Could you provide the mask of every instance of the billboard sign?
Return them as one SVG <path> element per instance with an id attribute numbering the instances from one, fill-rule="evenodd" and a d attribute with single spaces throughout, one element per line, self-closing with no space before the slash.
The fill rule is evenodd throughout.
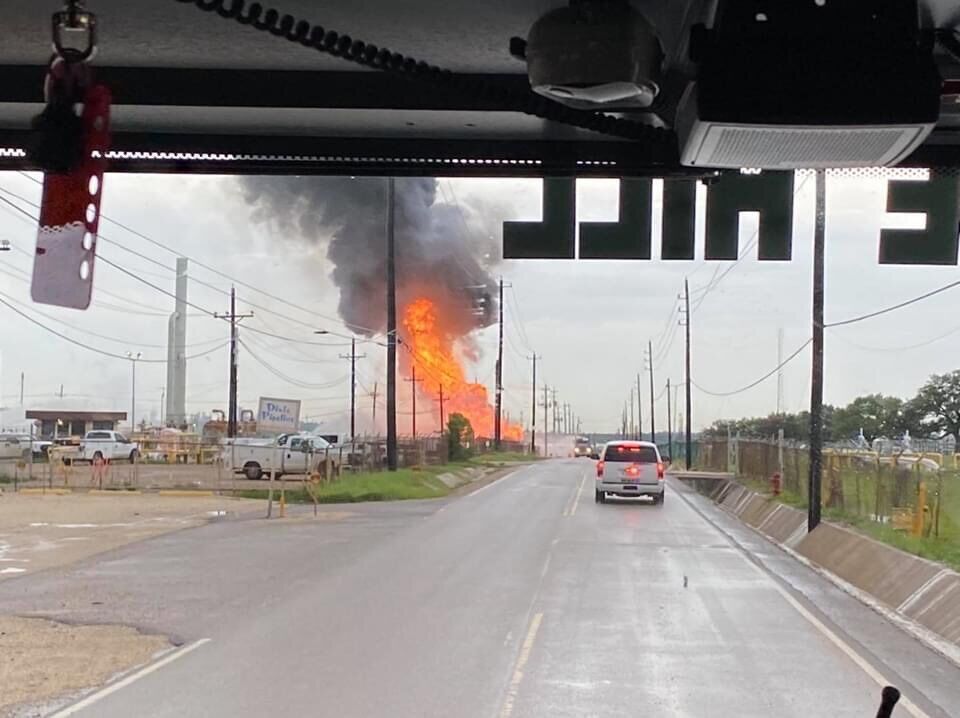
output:
<path id="1" fill-rule="evenodd" d="M 298 431 L 299 426 L 301 400 L 295 400 L 261 397 L 257 414 L 257 433 L 290 433 Z"/>

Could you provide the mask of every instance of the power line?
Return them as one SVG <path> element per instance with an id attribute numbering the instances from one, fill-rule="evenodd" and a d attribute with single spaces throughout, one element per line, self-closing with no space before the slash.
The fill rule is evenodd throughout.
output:
<path id="1" fill-rule="evenodd" d="M 772 370 L 753 382 L 745 386 L 735 390 L 726 392 L 716 392 L 706 389 L 695 382 L 690 381 L 697 389 L 706 394 L 719 397 L 726 397 L 741 393 L 753 388 L 777 373 L 783 367 L 802 352 L 806 347 L 812 343 L 812 338 L 806 341 L 783 361 L 776 366 Z"/>
<path id="2" fill-rule="evenodd" d="M 194 264 L 214 274 L 253 291 L 257 292 L 274 300 L 308 314 L 316 316 L 329 321 L 339 322 L 340 320 L 303 307 L 264 290 L 259 287 L 232 276 L 191 256 L 173 249 L 158 241 L 119 221 L 105 215 L 101 214 L 101 218 L 160 248 L 176 256 L 185 258 Z M 352 328 L 371 335 L 379 335 L 373 329 L 356 325 L 351 325 Z M 36 179 L 21 171 L 22 175 L 31 181 L 39 183 Z"/>
<path id="3" fill-rule="evenodd" d="M 753 248 L 757 245 L 759 238 L 759 224 L 757 228 L 752 234 L 751 237 L 743 251 L 739 252 L 736 260 L 718 277 L 720 266 L 719 264 L 715 270 L 713 276 L 706 286 L 692 290 L 695 292 L 704 292 L 697 300 L 696 304 L 691 310 L 691 312 L 696 312 L 702 304 L 709 293 L 745 258 L 749 255 Z M 795 199 L 806 184 L 814 175 L 812 173 L 806 175 L 800 183 L 796 187 L 793 195 Z"/>
<path id="4" fill-rule="evenodd" d="M 162 345 L 138 342 L 109 336 L 76 326 L 74 323 L 63 320 L 32 308 L 33 313 L 45 319 L 71 328 L 78 332 L 92 336 L 99 339 L 125 345 L 134 344 L 139 347 L 164 349 L 168 348 L 166 344 Z M 222 337 L 193 343 L 183 346 L 188 347 L 205 346 L 214 343 L 227 341 Z M 14 303 L 23 308 L 28 308 L 28 306 L 1 292 L 0 296 Z"/>
<path id="5" fill-rule="evenodd" d="M 98 232 L 98 241 L 145 260 L 170 272 L 176 273 L 175 268 L 169 266 L 160 261 L 130 249 Z M 286 321 L 304 326 L 312 330 L 316 328 L 315 324 L 305 322 L 296 318 L 250 301 L 244 300 L 246 305 L 281 318 Z M 200 279 L 188 274 L 188 281 L 205 287 L 225 296 L 230 296 L 230 291 Z M 38 218 L 4 197 L 0 196 L 0 200 L 12 207 L 34 222 L 39 222 Z M 1 186 L 0 191 L 15 197 L 39 210 L 39 205 Z M 185 255 L 178 255 L 196 263 L 200 266 L 206 268 L 205 264 Z M 138 268 L 137 272 L 144 275 L 165 278 Z M 101 253 L 97 257 L 109 262 Z M 137 234 L 133 229 L 125 228 Z M 322 318 L 324 315 L 316 314 Z M 340 322 L 336 319 L 331 321 Z"/>
<path id="6" fill-rule="evenodd" d="M 50 333 L 70 343 L 99 354 L 113 358 L 129 361 L 129 357 L 122 354 L 116 354 L 81 342 L 45 325 L 17 308 L 12 304 L 0 297 L 0 303 L 6 306 L 17 314 Z M 198 358 L 212 353 L 227 345 L 224 343 L 209 350 L 184 358 L 189 359 Z M 163 364 L 167 363 L 167 359 L 150 359 L 142 358 L 138 360 L 146 363 Z"/>
<path id="7" fill-rule="evenodd" d="M 848 325 L 879 316 L 900 309 L 936 295 L 958 286 L 960 286 L 960 280 L 958 280 L 913 298 L 885 308 L 847 319 L 833 322 L 824 323 L 824 328 L 829 328 Z"/>
<path id="8" fill-rule="evenodd" d="M 873 347 L 862 345 L 842 336 L 842 334 L 837 335 L 842 341 L 852 346 L 865 351 L 878 352 L 895 352 L 906 351 L 931 345 L 948 337 L 960 331 L 960 326 L 957 326 L 944 333 L 924 341 L 910 345 L 894 347 Z"/>
<path id="9" fill-rule="evenodd" d="M 329 382 L 317 384 L 302 381 L 286 374 L 280 371 L 263 360 L 241 339 L 238 343 L 244 347 L 255 361 L 275 376 L 290 384 L 301 388 L 310 389 L 326 389 L 344 382 L 347 378 L 347 374 Z"/>
<path id="10" fill-rule="evenodd" d="M 155 306 L 142 303 L 117 294 L 101 288 L 97 288 L 97 292 L 134 306 L 138 306 L 150 311 L 138 311 L 114 305 L 98 300 L 93 301 L 95 306 L 131 314 L 150 316 L 159 316 L 168 317 L 169 313 L 155 311 Z M 0 273 L 4 273 L 13 278 L 28 284 L 32 281 L 31 273 L 15 265 L 6 264 L 0 269 Z M 12 249 L 31 259 L 34 255 L 15 245 Z M 13 270 L 23 276 L 15 276 L 4 270 Z"/>
<path id="11" fill-rule="evenodd" d="M 511 301 L 511 305 L 516 316 L 517 320 L 514 324 L 518 330 L 522 342 L 526 348 L 532 352 L 532 346 L 525 328 L 525 324 L 520 309 L 520 303 L 515 291 L 513 283 L 509 285 L 510 292 L 509 297 Z"/>

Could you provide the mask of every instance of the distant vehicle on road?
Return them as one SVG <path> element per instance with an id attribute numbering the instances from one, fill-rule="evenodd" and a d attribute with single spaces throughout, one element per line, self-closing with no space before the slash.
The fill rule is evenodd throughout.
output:
<path id="1" fill-rule="evenodd" d="M 140 457 L 140 449 L 139 444 L 130 440 L 117 431 L 95 430 L 86 433 L 80 443 L 78 452 L 72 460 L 79 462 L 94 462 L 100 460 L 129 460 L 132 464 Z"/>
<path id="2" fill-rule="evenodd" d="M 655 504 L 662 505 L 664 500 L 665 465 L 656 445 L 650 442 L 628 441 L 614 441 L 606 444 L 600 459 L 597 463 L 597 474 L 595 488 L 595 499 L 597 503 L 604 503 L 608 494 L 626 497 L 650 496 Z"/>
<path id="3" fill-rule="evenodd" d="M 224 464 L 231 472 L 244 474 L 248 479 L 257 480 L 274 471 L 274 475 L 278 477 L 285 474 L 310 474 L 326 456 L 326 450 L 331 446 L 326 440 L 319 436 L 307 434 L 282 434 L 273 440 L 256 443 L 246 441 L 228 443 L 224 448 L 222 454 Z M 336 463 L 337 458 L 331 455 L 331 459 Z"/>
<path id="4" fill-rule="evenodd" d="M 574 457 L 585 457 L 589 458 L 594 454 L 594 449 L 591 440 L 587 437 L 579 436 L 575 438 Z"/>

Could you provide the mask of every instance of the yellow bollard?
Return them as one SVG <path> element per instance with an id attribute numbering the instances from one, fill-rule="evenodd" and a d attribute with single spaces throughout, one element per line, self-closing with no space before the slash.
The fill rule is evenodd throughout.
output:
<path id="1" fill-rule="evenodd" d="M 284 518 L 286 514 L 285 511 L 285 494 L 282 488 L 281 490 L 279 505 L 279 517 Z"/>

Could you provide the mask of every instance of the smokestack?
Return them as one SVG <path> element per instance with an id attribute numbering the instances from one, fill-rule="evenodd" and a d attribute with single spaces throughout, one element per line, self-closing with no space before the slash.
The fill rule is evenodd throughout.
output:
<path id="1" fill-rule="evenodd" d="M 338 311 L 345 324 L 358 334 L 369 336 L 384 332 L 386 323 L 385 292 L 386 277 L 384 224 L 385 184 L 380 178 L 257 176 L 238 179 L 244 198 L 254 211 L 254 218 L 302 241 L 327 245 L 326 255 L 332 266 L 331 277 L 340 292 Z M 397 178 L 396 183 L 396 237 L 398 306 L 403 307 L 415 298 L 426 296 L 445 308 L 446 331 L 453 337 L 462 338 L 478 327 L 488 326 L 496 317 L 496 301 L 477 301 L 494 296 L 497 284 L 488 271 L 486 257 L 495 256 L 490 240 L 471 237 L 461 207 L 437 201 L 438 181 L 433 178 Z"/>
<path id="2" fill-rule="evenodd" d="M 186 356 L 185 352 L 187 308 L 187 271 L 188 261 L 185 257 L 176 259 L 175 311 L 170 315 L 168 323 L 168 345 L 165 418 L 167 422 L 175 427 L 186 422 L 185 399 L 186 377 Z"/>

